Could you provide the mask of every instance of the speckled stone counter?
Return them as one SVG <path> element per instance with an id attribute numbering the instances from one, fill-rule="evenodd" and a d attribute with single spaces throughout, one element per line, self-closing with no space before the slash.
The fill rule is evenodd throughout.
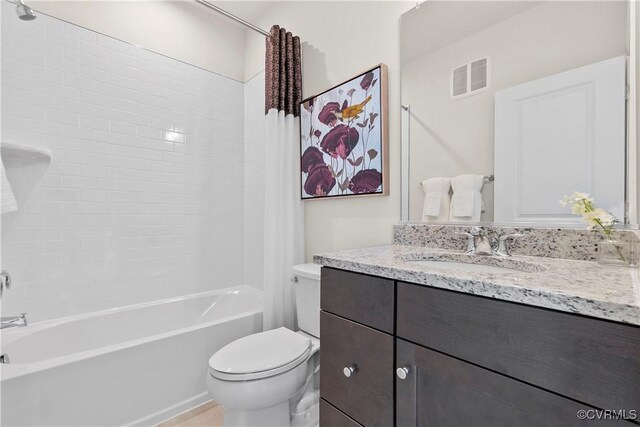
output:
<path id="1" fill-rule="evenodd" d="M 529 256 L 572 259 L 577 260 L 596 260 L 598 245 L 603 240 L 600 234 L 581 228 L 575 228 L 541 227 L 537 228 L 525 227 L 504 227 L 492 225 L 486 225 L 482 227 L 490 236 L 497 237 L 501 235 L 517 233 L 523 234 L 523 236 L 511 242 L 510 247 L 513 254 Z M 459 233 L 470 229 L 472 225 L 455 224 L 439 225 L 419 223 L 415 224 L 399 224 L 394 226 L 393 233 L 393 244 L 458 250 L 465 247 L 467 238 Z M 638 238 L 637 231 L 625 230 L 617 231 L 619 238 L 634 241 L 638 245 Z"/>
<path id="2" fill-rule="evenodd" d="M 605 267 L 591 261 L 523 256 L 510 257 L 510 265 L 531 266 L 523 269 L 530 271 L 508 271 L 497 273 L 458 271 L 421 265 L 411 261 L 439 257 L 446 257 L 451 260 L 466 256 L 463 252 L 405 245 L 392 245 L 314 255 L 314 261 L 324 266 L 477 295 L 631 324 L 640 325 L 640 293 L 637 268 Z M 488 265 L 501 265 L 501 258 L 483 257 L 481 263 Z"/>

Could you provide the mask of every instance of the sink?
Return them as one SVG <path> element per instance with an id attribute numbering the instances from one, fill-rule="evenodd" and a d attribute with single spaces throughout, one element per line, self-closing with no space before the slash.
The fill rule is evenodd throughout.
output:
<path id="1" fill-rule="evenodd" d="M 502 258 L 491 256 L 479 256 L 463 254 L 448 254 L 428 255 L 414 254 L 405 258 L 404 261 L 410 264 L 445 270 L 463 272 L 470 272 L 494 274 L 515 273 L 526 272 L 528 273 L 546 271 L 545 267 L 541 265 L 525 261 L 509 258 Z"/>
<path id="2" fill-rule="evenodd" d="M 476 264 L 453 261 L 437 260 L 417 260 L 415 261 L 410 261 L 411 264 L 414 264 L 441 269 L 470 272 L 487 273 L 506 273 L 521 272 L 521 270 L 505 267 L 481 264 Z"/>

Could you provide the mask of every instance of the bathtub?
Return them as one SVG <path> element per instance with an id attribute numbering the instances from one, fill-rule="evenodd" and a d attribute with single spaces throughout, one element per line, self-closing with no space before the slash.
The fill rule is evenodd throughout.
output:
<path id="1" fill-rule="evenodd" d="M 1 352 L 9 354 L 10 364 L 0 364 L 0 425 L 5 426 L 82 426 L 153 425 L 208 400 L 205 383 L 209 358 L 214 352 L 233 340 L 262 330 L 262 292 L 246 286 L 180 297 L 31 324 L 25 328 L 4 329 L 1 334 L 2 343 Z"/>

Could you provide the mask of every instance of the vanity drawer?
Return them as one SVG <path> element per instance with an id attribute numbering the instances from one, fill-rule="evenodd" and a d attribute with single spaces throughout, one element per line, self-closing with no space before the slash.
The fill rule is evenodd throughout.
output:
<path id="1" fill-rule="evenodd" d="M 393 333 L 394 319 L 394 281 L 371 276 L 323 267 L 321 275 L 321 309 L 386 332 Z"/>
<path id="2" fill-rule="evenodd" d="M 406 283 L 398 283 L 397 297 L 398 303 L 397 336 L 408 340 L 603 409 L 637 409 L 640 402 L 640 327 L 611 322 L 514 303 Z"/>
<path id="3" fill-rule="evenodd" d="M 321 311 L 321 324 L 322 350 L 320 354 L 320 387 L 321 397 L 364 426 L 382 426 L 387 427 L 393 425 L 394 346 L 394 337 L 376 330 Z M 345 376 L 343 369 L 353 367 L 354 371 L 349 377 Z"/>
<path id="4" fill-rule="evenodd" d="M 361 425 L 340 411 L 323 399 L 320 399 L 320 409 L 319 413 L 320 419 L 320 427 L 362 427 Z"/>

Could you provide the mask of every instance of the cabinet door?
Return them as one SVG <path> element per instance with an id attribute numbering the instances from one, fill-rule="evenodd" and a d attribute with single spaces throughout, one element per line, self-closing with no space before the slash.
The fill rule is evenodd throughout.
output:
<path id="1" fill-rule="evenodd" d="M 407 368 L 406 379 L 397 378 L 396 389 L 396 423 L 397 427 L 420 426 L 522 426 L 565 426 L 584 425 L 590 421 L 580 420 L 577 415 L 579 410 L 592 408 L 510 378 L 414 344 L 397 339 L 397 368 Z M 631 425 L 626 422 L 607 421 L 605 425 Z M 603 422 L 594 420 L 594 424 Z"/>
<path id="2" fill-rule="evenodd" d="M 388 427 L 393 425 L 394 340 L 392 336 L 322 311 L 321 316 L 321 326 L 322 346 L 320 354 L 320 389 L 321 397 L 359 423 L 368 427 L 377 426 Z"/>

